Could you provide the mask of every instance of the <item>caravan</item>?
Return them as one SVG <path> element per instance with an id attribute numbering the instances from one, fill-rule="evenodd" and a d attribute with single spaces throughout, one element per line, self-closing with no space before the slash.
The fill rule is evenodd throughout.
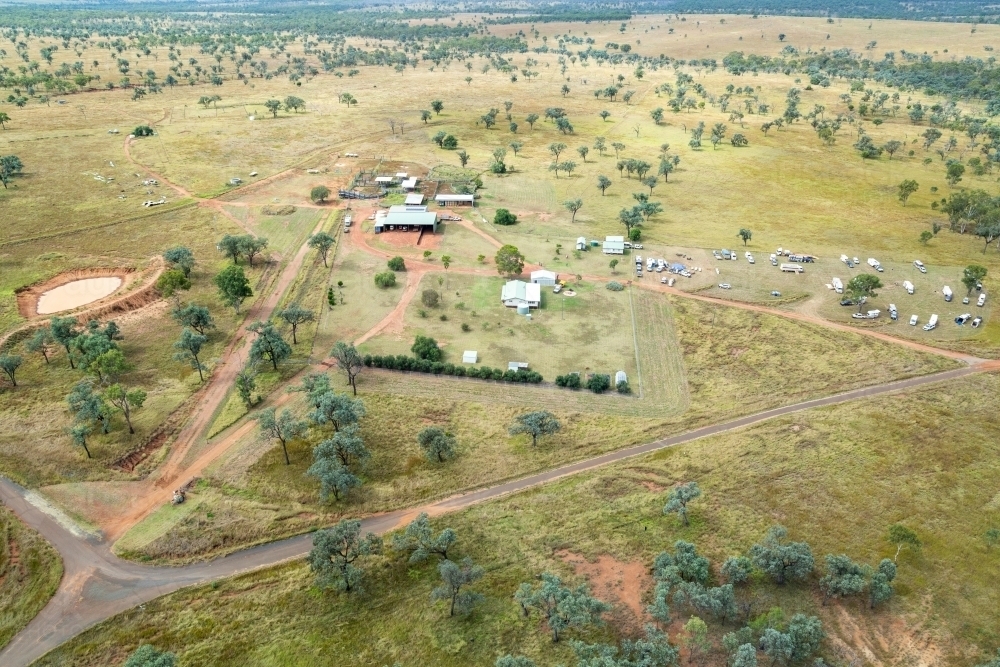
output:
<path id="1" fill-rule="evenodd" d="M 914 294 L 914 286 L 911 282 L 907 280 L 908 281 L 904 281 L 902 285 L 906 292 L 911 295 Z"/>
<path id="2" fill-rule="evenodd" d="M 938 314 L 932 314 L 927 324 L 923 328 L 924 331 L 930 331 L 936 328 L 938 320 Z"/>
<path id="3" fill-rule="evenodd" d="M 842 294 L 844 287 L 842 281 L 837 277 L 833 277 L 832 284 L 833 288 L 837 294 Z"/>

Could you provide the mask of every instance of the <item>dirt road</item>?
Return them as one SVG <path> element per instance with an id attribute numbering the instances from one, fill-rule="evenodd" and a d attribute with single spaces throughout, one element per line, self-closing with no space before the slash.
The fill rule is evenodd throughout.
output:
<path id="1" fill-rule="evenodd" d="M 59 590 L 42 612 L 0 653 L 0 663 L 6 667 L 23 667 L 95 624 L 145 602 L 187 586 L 198 584 L 303 557 L 311 547 L 311 535 L 304 535 L 246 550 L 202 564 L 179 567 L 150 567 L 120 560 L 109 551 L 108 543 L 78 538 L 57 521 L 27 500 L 26 490 L 0 477 L 0 499 L 26 523 L 39 532 L 58 550 L 64 561 L 65 575 Z M 686 433 L 617 451 L 504 483 L 451 497 L 422 506 L 365 518 L 362 522 L 364 530 L 381 534 L 403 525 L 421 511 L 436 515 L 462 510 L 474 505 L 638 456 L 751 425 L 780 416 L 955 379 L 994 368 L 997 364 L 978 364 L 973 366 L 861 389 L 770 410 L 694 430 Z"/>

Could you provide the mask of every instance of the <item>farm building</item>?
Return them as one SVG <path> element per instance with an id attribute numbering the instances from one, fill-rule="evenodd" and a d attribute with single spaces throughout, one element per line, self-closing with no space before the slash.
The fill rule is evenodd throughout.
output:
<path id="1" fill-rule="evenodd" d="M 407 194 L 404 203 L 405 206 L 419 206 L 423 205 L 424 199 L 424 195 L 420 193 L 410 193 L 412 194 Z"/>
<path id="2" fill-rule="evenodd" d="M 375 233 L 380 233 L 384 231 L 421 231 L 433 233 L 437 231 L 438 219 L 436 213 L 427 211 L 427 206 L 411 206 L 399 205 L 390 207 L 389 211 L 377 211 L 374 229 Z"/>
<path id="3" fill-rule="evenodd" d="M 528 370 L 530 365 L 526 362 L 520 362 L 512 361 L 508 363 L 508 370 L 513 371 Z"/>
<path id="4" fill-rule="evenodd" d="M 440 206 L 474 206 L 474 194 L 440 194 L 435 197 L 436 203 Z"/>
<path id="5" fill-rule="evenodd" d="M 586 237 L 578 237 L 576 241 L 576 250 L 586 250 L 587 246 L 587 242 Z"/>
<path id="6" fill-rule="evenodd" d="M 541 296 L 540 285 L 533 283 L 525 283 L 524 281 L 514 280 L 506 283 L 502 289 L 501 300 L 505 306 L 510 307 L 526 306 L 530 308 L 536 308 L 540 307 Z"/>
<path id="7" fill-rule="evenodd" d="M 478 362 L 478 355 L 477 351 L 463 351 L 463 363 L 474 364 Z"/>
<path id="8" fill-rule="evenodd" d="M 380 176 L 375 178 L 375 182 L 380 185 L 387 186 L 393 184 L 393 178 L 389 176 Z"/>
<path id="9" fill-rule="evenodd" d="M 403 180 L 401 184 L 402 189 L 409 191 L 414 190 L 417 186 L 417 179 L 415 178 L 411 178 Z"/>
<path id="10" fill-rule="evenodd" d="M 603 244 L 603 254 L 624 254 L 624 236 L 607 236 Z"/>
<path id="11" fill-rule="evenodd" d="M 530 273 L 530 282 L 540 285 L 553 286 L 556 284 L 558 275 L 555 272 L 546 270 L 537 270 Z"/>

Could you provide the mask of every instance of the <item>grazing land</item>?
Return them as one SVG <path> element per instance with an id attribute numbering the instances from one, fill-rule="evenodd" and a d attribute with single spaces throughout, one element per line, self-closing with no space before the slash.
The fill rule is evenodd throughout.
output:
<path id="1" fill-rule="evenodd" d="M 817 567 L 800 584 L 772 586 L 760 567 L 738 592 L 756 641 L 767 626 L 784 631 L 795 612 L 819 616 L 827 635 L 817 652 L 831 664 L 976 666 L 997 649 L 995 543 L 1000 541 L 994 422 L 1000 331 L 992 300 L 1000 292 L 999 91 L 993 52 L 1000 28 L 985 15 L 974 24 L 890 19 L 639 13 L 619 8 L 545 9 L 530 18 L 476 5 L 467 12 L 282 7 L 247 22 L 244 7 L 203 15 L 106 7 L 81 10 L 12 8 L 0 21 L 0 211 L 0 474 L 44 495 L 122 557 L 152 564 L 180 564 L 481 488 L 740 416 L 972 364 L 977 373 L 959 381 L 782 417 L 432 520 L 459 532 L 458 553 L 484 566 L 482 605 L 454 620 L 427 602 L 438 571 L 389 552 L 364 562 L 364 594 L 324 592 L 301 562 L 170 595 L 88 631 L 41 664 L 119 664 L 141 642 L 178 653 L 182 664 L 318 664 L 334 653 L 350 664 L 490 665 L 506 652 L 522 652 L 543 665 L 573 662 L 571 642 L 552 644 L 535 616 L 526 621 L 511 597 L 518 584 L 551 569 L 613 603 L 607 624 L 569 634 L 608 643 L 639 635 L 653 597 L 650 569 L 656 553 L 685 538 L 713 560 L 712 584 L 721 584 L 724 558 L 747 551 L 776 522 L 813 546 Z M 28 621 L 57 586 L 61 570 L 52 550 L 0 507 L 0 603 L 0 647 Z M 884 537 L 893 522 L 915 530 L 923 547 L 902 551 L 893 598 L 873 612 L 859 598 L 825 604 L 818 587 L 830 552 L 875 565 L 896 550 Z M 58 322 L 32 308 L 45 286 L 112 271 L 124 285 L 105 299 L 60 313 L 78 319 L 75 339 L 55 340 Z M 672 621 L 659 621 L 684 660 L 724 665 L 723 625 L 678 602 Z M 399 172 L 415 178 L 430 210 L 442 217 L 437 233 L 376 229 L 377 212 L 406 202 Z M 557 272 L 561 291 L 545 285 L 530 319 L 499 302 L 504 282 L 542 268 Z M 364 355 L 423 355 L 427 372 L 362 368 L 352 388 L 334 353 L 341 343 Z M 504 368 L 525 361 L 542 383 L 451 377 L 452 369 Z M 701 485 L 688 524 L 661 512 L 668 493 L 688 481 Z M 561 428 L 538 439 L 510 432 L 518 417 L 546 410 Z M 619 371 L 629 383 L 602 393 L 558 384 Z M 368 456 L 324 458 L 354 422 Z M 356 390 L 364 415 L 323 415 L 321 405 Z M 332 500 L 308 471 L 318 461 L 347 486 Z M 205 306 L 214 322 L 200 338 L 177 311 Z M 686 619 L 696 612 L 710 620 L 703 657 Z M 262 432 L 270 409 L 290 412 L 280 439 Z M 474 193 L 474 207 L 440 207 L 434 195 Z M 417 443 L 423 433 L 455 447 L 437 459 Z M 778 248 L 802 255 L 803 274 L 783 272 Z M 608 236 L 627 237 L 622 255 L 602 252 Z M 514 246 L 522 266 L 504 267 L 503 246 Z M 326 376 L 331 389 L 309 395 L 302 388 Z M 850 280 L 862 275 L 875 286 L 850 294 Z M 954 6 L 956 16 L 978 16 L 971 0 Z M 479 353 L 476 365 L 460 363 L 466 349 Z M 650 258 L 684 266 L 653 270 Z"/>

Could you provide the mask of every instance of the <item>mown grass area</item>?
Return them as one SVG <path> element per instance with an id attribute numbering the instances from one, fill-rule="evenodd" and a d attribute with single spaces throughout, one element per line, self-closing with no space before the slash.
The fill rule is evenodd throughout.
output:
<path id="1" fill-rule="evenodd" d="M 468 488 L 483 486 L 728 418 L 857 387 L 954 367 L 955 363 L 937 356 L 901 350 L 880 341 L 857 340 L 853 334 L 836 334 L 776 317 L 638 291 L 634 294 L 643 373 L 641 399 L 637 373 L 633 378 L 633 396 L 597 395 L 589 392 L 370 370 L 358 377 L 359 393 L 368 413 L 361 421 L 362 435 L 373 456 L 362 476 L 366 484 L 339 503 L 321 504 L 316 481 L 304 474 L 312 462 L 312 447 L 331 433 L 315 428 L 306 438 L 290 443 L 291 465 L 287 467 L 275 441 L 261 440 L 255 430 L 209 472 L 191 497 L 198 510 L 171 511 L 155 519 L 155 530 L 140 524 L 118 548 L 132 558 L 178 560 L 197 558 L 325 525 L 344 515 L 361 515 L 412 505 Z M 516 415 L 534 409 L 549 409 L 561 420 L 564 430 L 533 448 L 525 436 L 510 437 L 506 431 Z M 456 435 L 460 456 L 443 466 L 426 462 L 416 442 L 417 432 L 434 424 Z M 301 417 L 309 411 L 300 396 L 285 405 Z M 333 376 L 334 387 L 344 387 L 343 375 Z M 848 372 L 854 367 L 867 369 L 865 373 Z"/>
<path id="2" fill-rule="evenodd" d="M 993 652 L 1000 641 L 1000 618 L 982 611 L 996 607 L 1000 554 L 986 548 L 981 535 L 1000 523 L 997 451 L 1000 435 L 993 419 L 1000 380 L 994 375 L 981 375 L 918 390 L 784 417 L 579 476 L 435 520 L 436 528 L 453 527 L 460 536 L 455 557 L 470 555 L 488 571 L 473 588 L 487 599 L 470 617 L 448 620 L 445 610 L 428 602 L 437 577 L 433 563 L 413 567 L 392 552 L 364 564 L 366 594 L 353 596 L 317 591 L 306 566 L 295 564 L 168 596 L 99 626 L 49 656 L 42 664 L 105 665 L 142 642 L 177 651 L 186 664 L 324 664 L 325 655 L 337 654 L 345 665 L 391 664 L 488 665 L 505 652 L 524 652 L 546 666 L 571 659 L 567 644 L 552 645 L 536 617 L 525 620 L 510 596 L 518 584 L 544 571 L 555 571 L 572 581 L 582 581 L 565 562 L 565 551 L 594 562 L 601 555 L 649 566 L 656 553 L 685 538 L 712 559 L 714 580 L 725 557 L 746 551 L 774 523 L 786 524 L 794 539 L 809 541 L 819 562 L 826 553 L 842 553 L 871 564 L 896 552 L 884 537 L 888 526 L 899 521 L 916 531 L 924 547 L 900 553 L 896 598 L 874 613 L 853 600 L 821 606 L 816 574 L 808 582 L 779 588 L 761 580 L 739 595 L 753 598 L 753 616 L 780 605 L 787 616 L 798 611 L 821 615 L 829 637 L 822 651 L 829 660 L 860 659 L 883 664 L 973 665 Z M 685 529 L 676 517 L 661 515 L 667 488 L 697 480 L 704 495 L 692 504 L 691 526 Z M 608 628 L 570 635 L 593 640 L 634 632 L 638 621 L 619 599 L 609 598 L 617 607 Z M 734 628 L 710 622 L 713 649 L 706 664 L 723 665 L 720 635 Z M 689 613 L 677 606 L 673 617 L 683 623 Z M 651 594 L 645 579 L 640 597 L 645 603 Z M 677 623 L 669 629 L 677 641 Z"/>
<path id="3" fill-rule="evenodd" d="M 315 228 L 321 217 L 328 213 L 323 210 L 300 208 L 289 215 L 266 215 L 259 207 L 235 206 L 230 205 L 226 207 L 229 212 L 242 221 L 259 236 L 267 238 L 269 242 L 269 249 L 279 253 L 288 260 L 295 254 Z"/>
<path id="4" fill-rule="evenodd" d="M 120 479 L 120 474 L 107 467 L 120 456 L 138 447 L 151 432 L 199 386 L 197 373 L 186 364 L 173 360 L 173 345 L 181 330 L 169 313 L 175 303 L 196 303 L 208 306 L 216 324 L 201 358 L 207 367 L 213 367 L 241 318 L 219 302 L 211 278 L 226 263 L 213 246 L 220 235 L 237 230 L 227 219 L 199 207 L 158 215 L 153 225 L 148 221 L 126 223 L 101 230 L 68 234 L 59 238 L 60 257 L 83 257 L 96 263 L 120 264 L 123 251 L 137 264 L 181 241 L 193 250 L 197 262 L 191 276 L 193 287 L 136 312 L 116 317 L 125 338 L 119 344 L 134 369 L 123 378 L 126 383 L 144 389 L 149 394 L 144 407 L 133 414 L 137 433 L 130 436 L 123 420 L 118 420 L 110 434 L 93 433 L 88 441 L 94 459 L 87 459 L 82 448 L 74 447 L 65 431 L 73 423 L 64 399 L 74 384 L 87 377 L 81 370 L 70 370 L 64 350 L 56 350 L 47 365 L 40 354 L 26 352 L 23 342 L 14 346 L 13 351 L 24 359 L 15 389 L 5 382 L 0 392 L 0 473 L 29 486 L 103 479 Z M 52 243 L 35 242 L 17 246 L 27 265 L 48 261 L 38 259 Z M 259 292 L 265 269 L 259 260 L 253 269 L 246 268 L 255 292 Z M 244 304 L 244 310 L 252 304 L 253 299 Z"/>
<path id="5" fill-rule="evenodd" d="M 0 648 L 4 647 L 45 605 L 57 590 L 63 573 L 62 562 L 55 550 L 37 533 L 22 523 L 14 514 L 0 505 Z"/>
<path id="6" fill-rule="evenodd" d="M 625 291 L 613 292 L 592 283 L 574 283 L 570 287 L 576 292 L 575 296 L 553 293 L 552 287 L 541 286 L 541 308 L 531 309 L 531 320 L 502 304 L 500 297 L 506 278 L 491 278 L 443 272 L 424 276 L 406 312 L 402 330 L 390 330 L 366 342 L 361 349 L 366 354 L 409 354 L 415 335 L 434 337 L 445 352 L 444 361 L 459 364 L 464 350 L 478 351 L 478 365 L 506 369 L 509 361 L 525 362 L 551 382 L 559 375 L 578 371 L 584 380 L 590 371 L 614 375 L 616 370 L 625 370 L 631 378 L 636 367 L 631 314 L 628 295 Z M 438 306 L 425 305 L 422 295 L 429 291 L 438 295 Z"/>

